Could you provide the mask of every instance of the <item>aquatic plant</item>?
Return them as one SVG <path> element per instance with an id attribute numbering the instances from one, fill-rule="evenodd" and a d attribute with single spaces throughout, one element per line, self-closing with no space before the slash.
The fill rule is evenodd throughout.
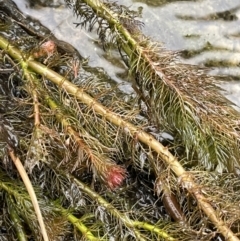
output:
<path id="1" fill-rule="evenodd" d="M 175 145 L 183 146 L 185 150 L 186 162 L 196 161 L 201 165 L 205 166 L 207 170 L 217 169 L 220 173 L 226 170 L 233 171 L 239 167 L 239 136 L 238 125 L 239 113 L 233 109 L 230 103 L 219 93 L 218 88 L 214 84 L 214 78 L 205 74 L 205 70 L 193 65 L 187 65 L 179 63 L 177 53 L 167 51 L 159 42 L 154 42 L 150 39 L 142 34 L 140 30 L 141 25 L 139 20 L 136 20 L 137 14 L 128 10 L 123 6 L 119 6 L 115 3 L 111 3 L 107 1 L 76 1 L 66 0 L 68 6 L 72 8 L 75 14 L 79 17 L 80 21 L 77 25 L 87 27 L 92 31 L 93 25 L 97 25 L 97 32 L 105 47 L 109 41 L 120 49 L 128 56 L 129 71 L 134 77 L 135 81 L 134 86 L 139 96 L 140 100 L 144 102 L 149 120 L 153 122 L 160 130 L 164 130 L 172 134 L 175 138 Z M 104 31 L 104 37 L 101 36 Z M 224 124 L 219 125 L 220 122 Z"/>
<path id="2" fill-rule="evenodd" d="M 11 235 L 25 241 L 30 235 L 33 239 L 54 240 L 211 240 L 223 237 L 227 240 L 239 240 L 239 181 L 234 172 L 238 166 L 239 139 L 237 126 L 239 115 L 216 90 L 212 78 L 194 66 L 181 64 L 176 61 L 177 54 L 165 50 L 159 43 L 155 43 L 141 34 L 142 23 L 137 19 L 137 13 L 115 3 L 90 0 L 82 1 L 65 1 L 83 21 L 78 24 L 91 30 L 96 29 L 105 49 L 110 45 L 118 48 L 135 81 L 136 98 L 124 95 L 116 86 L 103 82 L 83 67 L 69 68 L 69 63 L 80 63 L 81 59 L 77 53 L 49 34 L 29 38 L 28 33 L 33 31 L 22 18 L 21 24 L 14 21 L 14 17 L 20 12 L 16 9 L 5 15 L 4 19 L 11 19 L 12 23 L 0 37 L 0 51 L 1 68 L 7 70 L 0 73 L 1 80 L 10 82 L 1 89 L 0 121 L 1 139 L 0 191 L 3 204 L 1 211 L 1 221 L 7 227 L 13 227 L 14 233 L 6 232 L 5 237 Z M 174 138 L 172 142 L 164 143 L 164 138 L 160 135 L 163 131 L 171 133 Z M 18 175 L 23 179 L 25 185 L 33 186 L 27 192 Z M 12 165 L 12 161 L 19 164 L 17 172 Z M 21 165 L 21 160 L 29 176 L 29 181 Z M 165 211 L 162 216 L 159 208 L 164 206 Z M 202 96 L 193 95 L 202 89 Z M 7 37 L 16 34 L 15 41 Z M 151 125 L 156 124 L 155 131 L 150 130 Z M 49 42 L 53 48 L 46 50 Z M 9 5 L 4 6 L 3 10 L 9 9 Z M 27 37 L 27 42 L 19 41 Z M 180 146 L 184 150 L 179 152 Z"/>

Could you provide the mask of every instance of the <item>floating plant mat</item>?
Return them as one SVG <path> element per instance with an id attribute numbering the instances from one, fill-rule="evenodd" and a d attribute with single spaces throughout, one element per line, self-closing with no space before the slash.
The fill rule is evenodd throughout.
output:
<path id="1" fill-rule="evenodd" d="M 215 79 L 207 75 L 204 70 L 194 66 L 182 64 L 177 61 L 178 54 L 164 49 L 159 43 L 153 42 L 141 33 L 142 24 L 138 17 L 138 13 L 116 3 L 89 1 L 65 1 L 78 17 L 78 24 L 95 29 L 100 36 L 99 44 L 107 51 L 120 51 L 119 60 L 123 61 L 129 69 L 129 73 L 136 95 L 126 94 L 102 71 L 97 68 L 89 67 L 88 62 L 69 44 L 59 40 L 38 22 L 23 15 L 11 1 L 0 1 L 0 49 L 0 79 L 1 83 L 0 124 L 1 138 L 0 189 L 2 205 L 0 209 L 1 239 L 37 240 L 79 240 L 239 240 L 239 179 L 238 175 L 239 161 L 239 115 L 221 94 L 213 83 Z M 28 187 L 32 184 L 34 192 Z M 202 96 L 197 96 L 200 90 Z M 36 199 L 40 209 L 35 204 Z"/>

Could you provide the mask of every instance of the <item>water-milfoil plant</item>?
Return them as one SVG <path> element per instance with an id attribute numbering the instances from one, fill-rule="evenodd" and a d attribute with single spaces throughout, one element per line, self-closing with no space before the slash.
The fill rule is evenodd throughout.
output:
<path id="1" fill-rule="evenodd" d="M 27 60 L 27 63 L 22 59 L 21 54 L 17 49 L 9 45 L 9 43 L 1 37 L 0 42 L 1 46 L 6 50 L 8 50 L 9 54 L 13 56 L 25 66 L 31 67 L 35 72 L 40 74 L 44 76 L 72 95 L 83 103 L 91 107 L 95 111 L 93 112 L 105 118 L 101 120 L 107 119 L 110 122 L 124 130 L 123 134 L 124 133 L 131 136 L 132 138 L 136 138 L 143 143 L 148 146 L 157 153 L 160 158 L 166 163 L 179 178 L 179 182 L 181 186 L 189 191 L 195 197 L 198 202 L 200 208 L 206 213 L 208 217 L 211 221 L 225 237 L 229 237 L 229 240 L 238 240 L 232 232 L 224 223 L 218 216 L 214 209 L 211 205 L 205 198 L 202 191 L 200 191 L 204 189 L 196 183 L 195 183 L 193 175 L 189 172 L 186 172 L 184 169 L 174 156 L 169 152 L 167 148 L 163 146 L 152 136 L 148 134 L 132 124 L 123 119 L 119 115 L 114 113 L 107 109 L 101 104 L 88 95 L 84 90 L 76 86 L 63 77 L 53 71 L 49 69 L 45 66 L 31 59 Z M 140 236 L 135 232 L 136 237 Z M 155 161 L 159 161 L 158 157 Z"/>
<path id="2" fill-rule="evenodd" d="M 188 161 L 197 161 L 208 170 L 215 169 L 220 172 L 227 171 L 236 171 L 239 166 L 239 134 L 238 127 L 239 113 L 233 109 L 231 105 L 220 93 L 214 83 L 214 78 L 207 75 L 205 70 L 192 65 L 187 65 L 179 63 L 177 53 L 168 51 L 159 43 L 153 42 L 139 31 L 140 24 L 136 19 L 137 14 L 118 5 L 107 1 L 89 0 L 80 0 L 76 1 L 66 0 L 69 7 L 73 8 L 75 14 L 79 17 L 81 22 L 77 25 L 88 26 L 91 31 L 95 23 L 100 37 L 103 29 L 109 38 L 104 37 L 105 41 L 109 40 L 127 54 L 128 58 L 129 70 L 135 79 L 134 87 L 140 99 L 144 102 L 147 109 L 147 114 L 150 120 L 162 130 L 170 132 L 175 138 L 175 144 L 185 148 L 185 155 Z M 125 22 L 121 19 L 129 19 Z"/>
<path id="3" fill-rule="evenodd" d="M 140 115 L 142 110 L 136 106 L 137 100 L 125 101 L 124 95 L 109 85 L 92 78 L 88 79 L 77 71 L 70 74 L 62 70 L 58 73 L 49 68 L 53 65 L 58 72 L 57 64 L 68 66 L 66 62 L 73 58 L 59 55 L 57 60 L 48 56 L 31 56 L 32 52 L 20 51 L 18 46 L 1 36 L 0 40 L 1 56 L 1 64 L 5 69 L 5 64 L 12 69 L 18 69 L 16 75 L 7 75 L 10 81 L 21 87 L 21 91 L 16 94 L 12 90 L 7 98 L 1 88 L 1 110 L 5 112 L 0 124 L 11 128 L 2 128 L 1 145 L 1 170 L 7 178 L 1 176 L 1 199 L 5 206 L 9 207 L 7 213 L 0 208 L 4 225 L 10 227 L 9 219 L 19 224 L 13 235 L 21 240 L 27 239 L 25 233 L 31 233 L 35 239 L 39 239 L 40 230 L 29 196 L 20 182 L 14 188 L 15 179 L 20 180 L 16 171 L 10 163 L 15 160 L 5 152 L 4 146 L 13 145 L 15 153 L 19 155 L 29 173 L 50 239 L 55 240 L 61 236 L 68 240 L 72 238 L 86 240 L 194 240 L 211 240 L 222 235 L 228 240 L 238 241 L 239 217 L 234 214 L 234 210 L 238 208 L 239 183 L 236 177 L 230 174 L 223 175 L 202 171 L 207 165 L 194 167 L 188 164 L 188 173 L 173 154 L 178 154 L 173 145 L 185 144 L 180 137 L 172 129 L 172 123 L 162 122 L 158 126 L 161 130 L 165 128 L 177 137 L 170 149 L 162 144 L 152 135 L 146 132 L 152 124 L 146 117 Z M 150 40 L 140 34 L 139 23 L 132 14 L 137 14 L 115 4 L 97 2 L 100 11 L 94 13 L 94 2 L 88 1 L 88 6 L 83 1 L 81 6 L 89 13 L 87 23 L 93 19 L 98 22 L 104 17 L 116 10 L 115 19 L 121 12 L 129 17 L 118 21 L 106 19 L 102 28 L 113 33 L 111 40 L 119 45 L 129 56 L 129 63 L 138 85 L 136 90 L 147 107 L 151 107 L 152 96 L 156 98 L 154 86 L 148 91 L 148 86 L 140 83 L 147 77 L 140 71 L 147 66 L 146 56 L 153 57 L 153 53 L 143 50 L 149 47 Z M 166 64 L 165 69 L 170 68 L 174 58 L 171 52 L 162 51 Z M 30 215 L 26 219 L 26 207 L 22 205 L 13 205 L 19 199 L 28 203 Z M 162 200 L 168 216 L 161 216 L 159 206 Z M 156 111 L 148 109 L 147 113 L 157 124 Z M 137 64 L 132 55 L 137 56 L 140 52 L 136 51 L 139 44 L 142 55 Z M 2 106 L 11 97 L 14 109 Z M 180 154 L 188 159 L 192 156 L 197 157 L 194 151 Z M 182 116 L 181 105 L 170 116 L 174 122 L 174 113 Z M 170 100 L 174 103 L 179 100 L 180 91 Z M 105 12 L 104 16 L 96 17 L 103 7 Z M 164 106 L 166 115 L 168 107 L 172 110 L 169 101 Z M 129 37 L 129 41 L 125 41 L 123 31 Z M 156 76 L 151 74 L 148 84 L 153 77 L 153 84 Z M 17 195 L 20 191 L 24 194 L 22 199 Z M 46 37 L 45 35 L 41 42 L 36 45 L 40 47 Z M 33 229 L 29 217 L 35 221 Z M 144 181 L 143 174 L 149 181 L 148 185 Z M 155 68 L 160 65 L 156 57 Z M 107 34 L 101 41 L 107 41 Z M 183 95 L 182 104 L 187 99 Z M 151 62 L 149 73 L 154 63 Z M 14 132 L 19 135 L 18 141 Z M 23 219 L 26 224 L 21 226 Z M 73 78 L 71 82 L 66 77 Z M 170 217 L 176 222 L 170 222 Z M 63 224 L 66 232 L 62 230 Z M 156 194 L 154 198 L 154 187 Z M 204 124 L 201 119 L 200 124 Z"/>

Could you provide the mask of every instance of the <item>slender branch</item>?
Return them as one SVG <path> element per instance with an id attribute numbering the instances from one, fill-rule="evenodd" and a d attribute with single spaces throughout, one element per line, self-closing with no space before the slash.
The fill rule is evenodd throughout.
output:
<path id="1" fill-rule="evenodd" d="M 77 218 L 67 210 L 63 209 L 63 207 L 59 206 L 59 208 L 60 208 L 63 215 L 66 215 L 68 220 L 78 229 L 87 240 L 93 241 L 97 241 L 104 240 L 96 237 L 95 237 L 91 231 Z"/>
<path id="2" fill-rule="evenodd" d="M 32 90 L 33 101 L 34 109 L 34 121 L 35 119 L 34 124 L 35 126 L 39 126 L 40 124 L 40 116 L 39 105 L 37 92 L 36 90 Z"/>
<path id="3" fill-rule="evenodd" d="M 31 72 L 26 68 L 25 69 L 25 65 L 23 65 L 24 75 L 28 81 L 27 83 L 30 85 L 32 98 L 33 98 L 34 114 L 34 123 L 35 127 L 39 126 L 40 124 L 40 112 L 39 107 L 38 94 L 36 90 L 35 82 L 34 77 L 33 77 Z"/>
<path id="4" fill-rule="evenodd" d="M 45 226 L 41 212 L 37 199 L 36 195 L 33 188 L 30 180 L 19 158 L 15 156 L 14 151 L 11 149 L 9 149 L 9 154 L 17 169 L 25 185 L 31 199 L 34 209 L 36 213 L 41 230 L 44 241 L 49 241 L 49 240 Z"/>
<path id="5" fill-rule="evenodd" d="M 145 229 L 158 234 L 159 236 L 160 237 L 161 237 L 167 240 L 168 241 L 177 241 L 176 239 L 170 236 L 164 231 L 161 229 L 160 229 L 157 227 L 146 222 L 134 221 L 133 220 L 133 225 L 136 227 Z"/>
<path id="6" fill-rule="evenodd" d="M 22 224 L 21 221 L 21 220 L 12 204 L 12 197 L 10 196 L 7 197 L 8 201 L 8 207 L 10 218 L 13 224 L 14 224 L 13 226 L 16 231 L 17 235 L 19 241 L 26 241 L 28 240 Z"/>

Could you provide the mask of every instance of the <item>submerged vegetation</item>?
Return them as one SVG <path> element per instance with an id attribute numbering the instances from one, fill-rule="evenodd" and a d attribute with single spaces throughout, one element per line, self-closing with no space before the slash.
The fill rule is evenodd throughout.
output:
<path id="1" fill-rule="evenodd" d="M 239 173 L 239 114 L 218 91 L 214 83 L 215 79 L 207 75 L 204 70 L 190 65 L 185 65 L 178 62 L 178 54 L 165 49 L 160 43 L 156 43 L 141 33 L 142 24 L 138 17 L 138 13 L 116 3 L 93 0 L 65 0 L 67 4 L 80 19 L 76 25 L 98 33 L 101 44 L 104 50 L 119 49 L 119 56 L 129 69 L 135 92 L 135 96 L 123 94 L 117 85 L 106 82 L 104 74 L 91 70 L 87 63 L 72 46 L 57 39 L 44 27 L 35 22 L 38 32 L 10 1 L 0 1 L 0 99 L 1 160 L 0 165 L 0 196 L 2 205 L 0 209 L 1 240 L 142 240 L 222 240 L 235 241 L 239 240 L 240 213 L 239 208 L 240 190 Z"/>

